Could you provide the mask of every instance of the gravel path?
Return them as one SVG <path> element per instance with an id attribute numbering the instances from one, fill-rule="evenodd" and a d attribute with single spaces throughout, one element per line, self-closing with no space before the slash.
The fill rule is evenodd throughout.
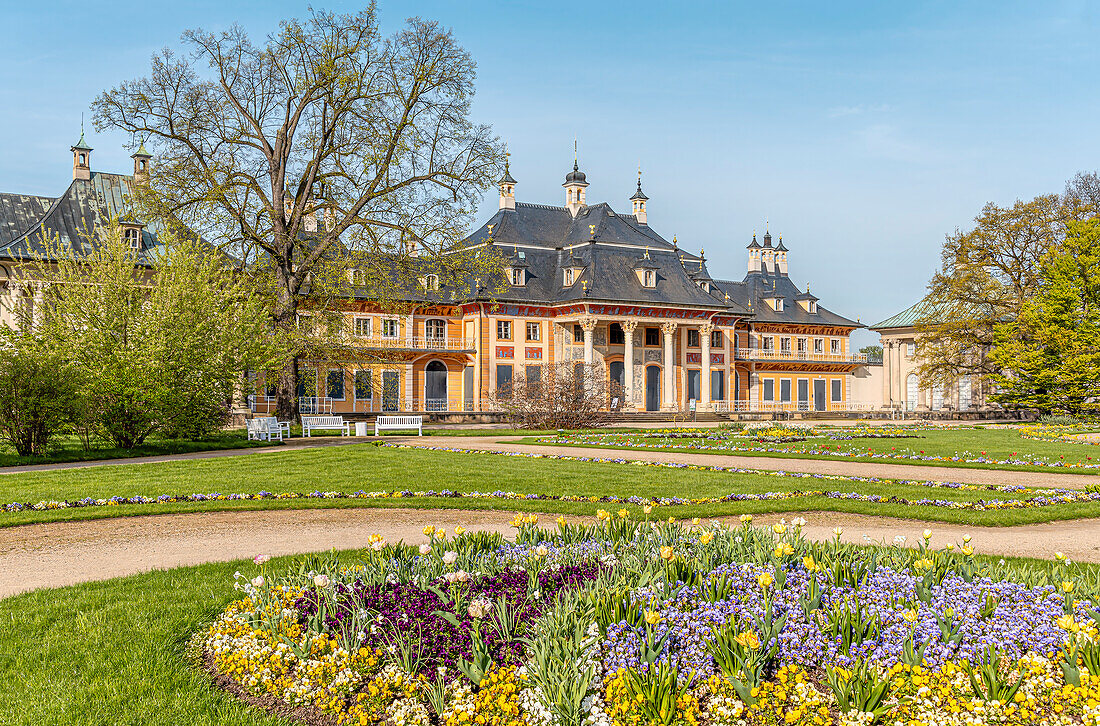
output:
<path id="1" fill-rule="evenodd" d="M 0 529 L 0 598 L 34 589 L 108 579 L 152 570 L 249 557 L 262 553 L 278 555 L 365 547 L 369 534 L 380 533 L 389 541 L 424 542 L 422 529 L 427 523 L 452 529 L 460 524 L 471 530 L 512 531 L 508 524 L 511 515 L 505 511 L 416 510 L 363 508 L 326 510 L 276 510 L 175 514 L 27 525 Z M 854 542 L 869 540 L 889 543 L 898 535 L 906 536 L 908 545 L 916 544 L 926 526 L 933 530 L 933 547 L 959 541 L 969 533 L 979 553 L 1049 558 L 1059 550 L 1074 560 L 1100 563 L 1100 520 L 1082 520 L 1016 527 L 984 528 L 845 514 L 806 512 L 806 535 L 816 539 L 830 539 L 835 526 L 844 528 L 843 540 Z M 780 517 L 757 517 L 757 524 L 771 524 Z M 788 520 L 799 515 L 786 513 Z"/>
<path id="2" fill-rule="evenodd" d="M 904 479 L 958 482 L 981 485 L 1016 485 L 1081 489 L 1090 484 L 1100 483 L 1100 479 L 1094 475 L 1057 472 L 1041 472 L 931 466 L 814 459 L 792 459 L 757 456 L 740 456 L 691 452 L 676 453 L 646 450 L 609 449 L 563 446 L 537 445 L 517 443 L 523 437 L 450 437 L 434 436 L 429 438 L 409 437 L 394 437 L 394 441 L 416 446 L 457 448 L 481 450 L 557 454 L 586 457 L 620 458 L 629 460 L 670 462 L 767 470 Z"/>

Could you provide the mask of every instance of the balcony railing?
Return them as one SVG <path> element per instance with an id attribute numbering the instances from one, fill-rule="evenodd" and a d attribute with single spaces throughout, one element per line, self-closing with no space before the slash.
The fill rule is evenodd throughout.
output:
<path id="1" fill-rule="evenodd" d="M 849 354 L 783 350 L 771 350 L 756 348 L 736 348 L 735 353 L 737 360 L 758 361 L 813 362 L 838 363 L 868 363 L 868 355 L 863 353 Z"/>
<path id="2" fill-rule="evenodd" d="M 823 411 L 830 412 L 842 412 L 869 411 L 878 409 L 880 404 L 873 402 L 849 401 L 827 401 L 822 409 L 816 408 L 814 403 L 809 401 L 759 401 L 737 400 L 729 401 L 714 402 L 713 407 L 716 412 L 777 412 L 781 411 L 798 412 Z"/>
<path id="3" fill-rule="evenodd" d="M 347 341 L 350 345 L 367 348 L 378 349 L 429 350 L 464 351 L 472 351 L 476 349 L 476 343 L 474 338 L 451 337 L 442 338 L 419 336 L 386 337 L 382 336 L 351 336 Z"/>

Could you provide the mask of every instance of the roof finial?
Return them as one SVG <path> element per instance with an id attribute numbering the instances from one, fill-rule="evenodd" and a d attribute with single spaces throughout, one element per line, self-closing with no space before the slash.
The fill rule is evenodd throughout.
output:
<path id="1" fill-rule="evenodd" d="M 677 238 L 674 234 L 673 243 L 674 248 L 677 247 Z"/>
<path id="2" fill-rule="evenodd" d="M 578 164 L 577 140 L 575 135 L 574 142 L 574 171 L 577 171 L 579 169 Z"/>
<path id="3" fill-rule="evenodd" d="M 649 259 L 649 249 L 648 244 L 645 249 L 644 255 L 644 259 Z"/>

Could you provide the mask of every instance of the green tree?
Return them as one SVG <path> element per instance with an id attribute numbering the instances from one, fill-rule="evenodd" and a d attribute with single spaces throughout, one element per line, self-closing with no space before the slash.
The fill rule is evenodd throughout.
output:
<path id="1" fill-rule="evenodd" d="M 20 456 L 41 456 L 46 454 L 54 437 L 70 423 L 76 388 L 75 382 L 77 373 L 48 346 L 41 337 L 32 333 L 22 334 L 5 327 L 0 330 L 0 435 L 12 445 Z"/>
<path id="2" fill-rule="evenodd" d="M 1018 319 L 998 325 L 995 331 L 995 347 L 990 355 L 991 361 L 1000 371 L 992 378 L 997 387 L 996 399 L 1007 405 L 1036 408 L 1045 413 L 1057 412 L 1075 415 L 1096 411 L 1100 406 L 1100 219 L 1070 223 L 1066 239 L 1042 257 L 1040 280 L 1035 295 L 1025 302 Z"/>
<path id="3" fill-rule="evenodd" d="M 22 273 L 27 279 L 46 286 L 48 307 L 35 331 L 56 358 L 82 373 L 76 399 L 98 415 L 103 432 L 123 449 L 138 446 L 156 429 L 175 435 L 198 435 L 223 422 L 230 401 L 239 389 L 242 371 L 268 367 L 279 355 L 278 338 L 271 335 L 263 299 L 247 277 L 235 273 L 228 259 L 194 237 L 168 229 L 157 234 L 162 245 L 155 269 L 138 265 L 134 250 L 123 239 L 118 224 L 87 233 L 84 256 L 77 260 L 56 240 L 46 240 L 47 253 Z"/>
<path id="4" fill-rule="evenodd" d="M 1040 259 L 1064 238 L 1066 226 L 1071 218 L 1060 195 L 1044 195 L 1029 201 L 1017 201 L 1010 208 L 988 203 L 975 220 L 974 229 L 947 236 L 941 253 L 942 265 L 929 284 L 926 311 L 916 322 L 919 332 L 917 354 L 922 363 L 918 372 L 923 382 L 949 383 L 962 376 L 974 376 L 980 383 L 998 371 L 997 367 L 988 356 L 998 325 L 1018 319 L 1023 307 L 1040 283 Z"/>
<path id="5" fill-rule="evenodd" d="M 479 276 L 480 254 L 460 255 L 454 250 L 479 202 L 503 167 L 503 148 L 488 126 L 473 124 L 469 118 L 476 64 L 450 33 L 435 23 L 414 18 L 389 38 L 380 34 L 373 2 L 358 13 L 343 15 L 314 11 L 304 20 L 287 20 L 259 46 L 237 25 L 221 32 L 188 31 L 182 36 L 189 55 L 180 58 L 167 49 L 153 57 L 150 75 L 103 92 L 93 103 L 96 126 L 120 129 L 148 143 L 156 161 L 143 203 L 159 208 L 209 239 L 227 246 L 266 282 L 271 323 L 286 335 L 296 330 L 300 298 L 308 293 L 311 313 L 323 312 L 348 294 L 348 280 L 383 306 L 404 296 L 428 261 L 437 266 L 442 291 L 453 301 Z M 288 418 L 296 413 L 297 355 L 288 356 L 277 385 L 277 415 Z"/>

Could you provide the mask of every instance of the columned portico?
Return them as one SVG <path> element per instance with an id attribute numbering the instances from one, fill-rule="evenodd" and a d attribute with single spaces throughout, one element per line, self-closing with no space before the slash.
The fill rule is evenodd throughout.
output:
<path id="1" fill-rule="evenodd" d="M 637 320 L 628 319 L 621 322 L 620 324 L 624 332 L 624 343 L 625 347 L 624 354 L 624 407 L 635 407 L 634 392 L 634 334 L 638 324 Z"/>
<path id="2" fill-rule="evenodd" d="M 711 334 L 714 328 L 713 324 L 707 323 L 700 326 L 701 366 L 702 364 L 700 387 L 701 410 L 709 411 L 711 407 Z"/>
<path id="3" fill-rule="evenodd" d="M 677 410 L 679 406 L 678 397 L 676 393 L 675 376 L 676 362 L 674 356 L 674 336 L 678 327 L 678 322 L 666 322 L 661 324 L 663 335 L 664 350 L 662 363 L 664 372 L 664 394 L 662 398 L 664 410 Z"/>

